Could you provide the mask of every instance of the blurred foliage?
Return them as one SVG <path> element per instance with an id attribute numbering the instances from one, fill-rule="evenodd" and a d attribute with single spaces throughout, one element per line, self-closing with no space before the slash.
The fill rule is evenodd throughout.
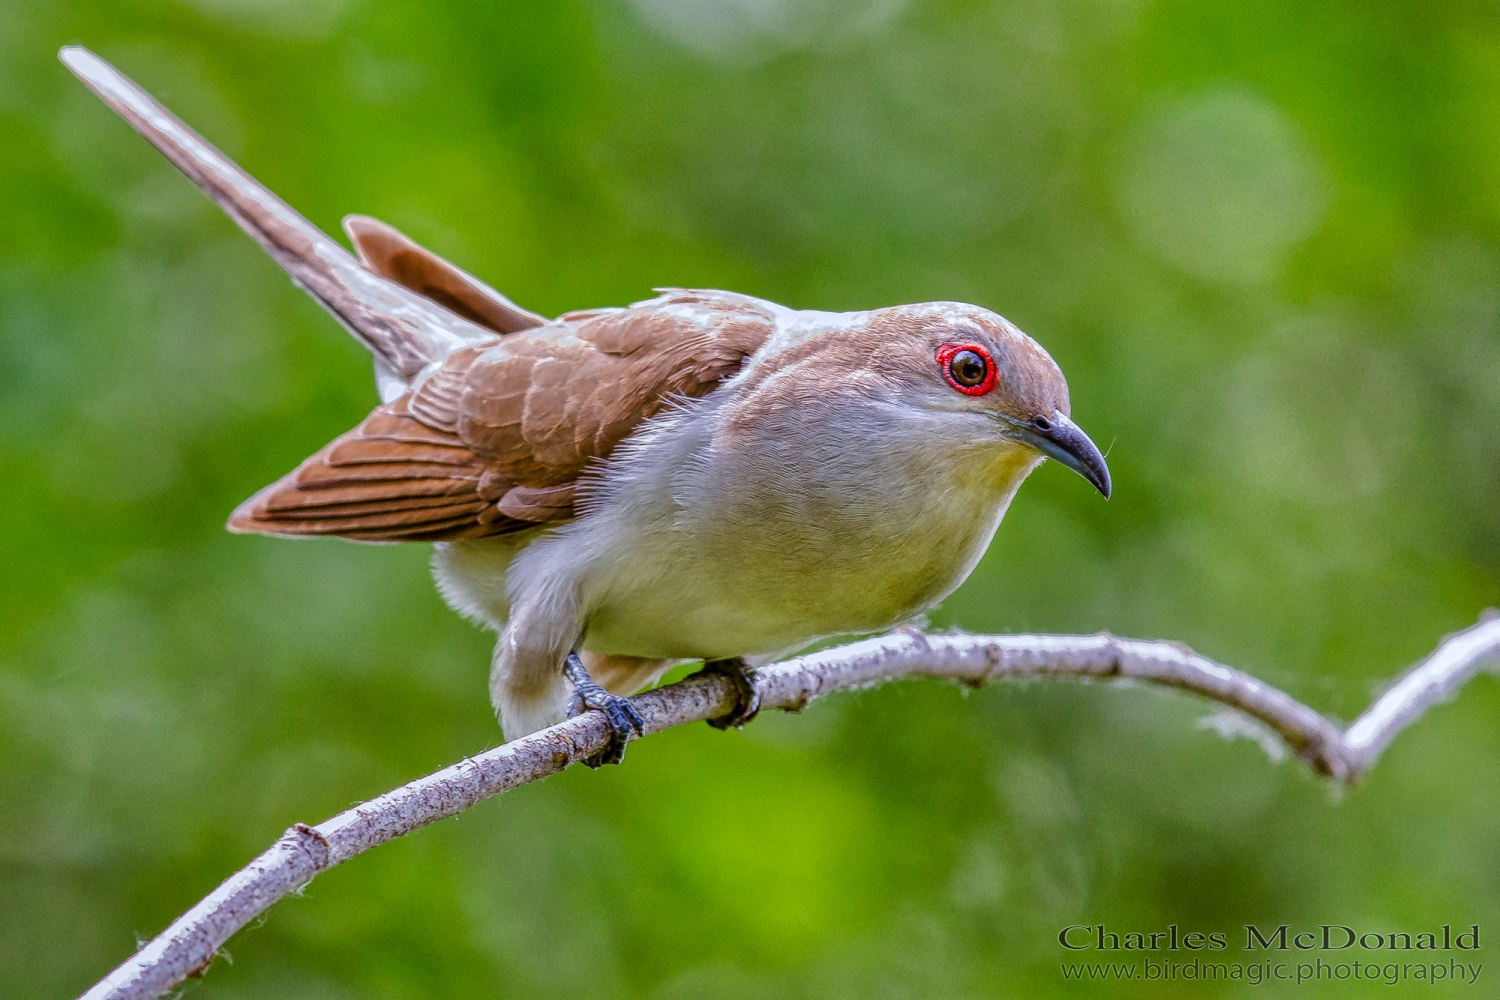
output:
<path id="1" fill-rule="evenodd" d="M 38 0 L 0 5 L 0 797 L 0 997 L 62 997 L 77 993 L 281 833 L 496 742 L 484 684 L 490 639 L 446 612 L 425 578 L 425 549 L 228 537 L 221 524 L 233 505 L 360 418 L 375 399 L 364 353 L 177 173 L 61 69 L 57 46 L 80 41 L 108 57 L 325 229 L 352 210 L 381 216 L 541 312 L 626 303 L 663 284 L 735 288 L 797 306 L 839 309 L 954 297 L 997 308 L 1044 342 L 1070 376 L 1076 416 L 1110 452 L 1117 497 L 1109 504 L 1051 465 L 1027 483 L 983 565 L 933 620 L 973 630 L 1098 630 L 1183 640 L 1347 719 L 1395 672 L 1500 599 L 1500 17 L 1494 3 L 809 0 L 650 0 L 541 3 L 414 0 Z M 1233 995 L 1237 987 L 1063 985 L 1056 934 L 1067 923 L 1236 930 L 1247 921 L 1419 930 L 1447 922 L 1500 934 L 1500 690 L 1484 679 L 1404 736 L 1361 788 L 1333 795 L 1303 770 L 1194 728 L 1203 705 L 1160 693 L 1045 684 L 964 692 L 917 681 L 842 697 L 726 735 L 698 725 L 638 744 L 624 768 L 568 774 L 485 805 L 334 870 L 237 939 L 192 997 L 959 997 Z"/>

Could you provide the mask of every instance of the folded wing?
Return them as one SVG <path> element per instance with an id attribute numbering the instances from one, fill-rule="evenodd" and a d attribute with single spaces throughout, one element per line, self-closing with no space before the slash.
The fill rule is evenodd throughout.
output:
<path id="1" fill-rule="evenodd" d="M 673 399 L 702 397 L 734 374 L 771 333 L 774 319 L 753 299 L 726 293 L 677 290 L 629 308 L 570 314 L 554 323 L 509 334 L 489 345 L 456 350 L 438 371 L 309 458 L 295 471 L 245 502 L 229 521 L 230 530 L 277 535 L 329 535 L 367 541 L 412 541 L 472 538 L 568 520 L 575 515 L 574 490 L 589 463 L 606 459 L 617 445 Z"/>

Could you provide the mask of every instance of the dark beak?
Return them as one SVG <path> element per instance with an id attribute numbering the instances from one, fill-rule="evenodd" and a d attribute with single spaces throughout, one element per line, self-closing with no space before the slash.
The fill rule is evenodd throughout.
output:
<path id="1" fill-rule="evenodd" d="M 1090 483 L 1107 499 L 1111 496 L 1111 477 L 1103 455 L 1089 437 L 1066 416 L 1058 412 L 1049 417 L 1039 415 L 1027 421 L 1007 419 L 1008 436 L 1036 450 L 1077 473 Z"/>

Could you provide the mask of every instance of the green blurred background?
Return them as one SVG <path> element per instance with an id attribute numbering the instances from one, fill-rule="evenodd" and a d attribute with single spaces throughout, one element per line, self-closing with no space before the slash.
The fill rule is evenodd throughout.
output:
<path id="1" fill-rule="evenodd" d="M 447 612 L 427 581 L 425 549 L 230 537 L 221 527 L 233 505 L 359 419 L 375 401 L 367 356 L 212 205 L 62 69 L 54 51 L 73 41 L 99 50 L 326 230 L 351 211 L 381 216 L 539 312 L 628 303 L 665 284 L 732 288 L 805 308 L 844 309 L 952 297 L 999 309 L 1050 348 L 1072 381 L 1075 415 L 1110 452 L 1117 498 L 1106 504 L 1067 471 L 1046 466 L 1024 488 L 981 568 L 933 617 L 935 627 L 1113 632 L 1183 640 L 1347 720 L 1396 672 L 1500 599 L 1500 15 L 1495 3 L 1118 0 L 918 3 L 914 0 L 587 0 L 552 3 L 391 0 L 21 1 L 0 7 L 0 996 L 65 998 L 83 989 L 280 834 L 497 742 L 484 685 L 491 639 Z M 486 804 L 332 871 L 235 938 L 193 997 L 902 997 L 1352 995 L 1378 986 L 1064 985 L 1056 932 L 1071 922 L 1150 931 L 1329 922 L 1407 932 L 1475 923 L 1500 936 L 1500 688 L 1484 678 L 1400 739 L 1360 788 L 1337 795 L 1293 763 L 1201 730 L 1204 703 L 1158 692 L 1040 684 L 976 692 L 920 681 L 844 696 L 725 735 L 697 725 L 634 745 L 624 768 L 570 773 Z M 1497 995 L 1498 968 L 1436 995 Z"/>

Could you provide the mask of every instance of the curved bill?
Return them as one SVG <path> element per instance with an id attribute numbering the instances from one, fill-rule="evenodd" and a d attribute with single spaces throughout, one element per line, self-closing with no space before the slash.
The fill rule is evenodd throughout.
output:
<path id="1" fill-rule="evenodd" d="M 1111 477 L 1103 455 L 1089 437 L 1065 415 L 1058 412 L 1047 418 L 1035 418 L 1031 421 L 1007 420 L 1009 436 L 1051 458 L 1080 475 L 1090 483 L 1107 499 L 1111 496 Z"/>

